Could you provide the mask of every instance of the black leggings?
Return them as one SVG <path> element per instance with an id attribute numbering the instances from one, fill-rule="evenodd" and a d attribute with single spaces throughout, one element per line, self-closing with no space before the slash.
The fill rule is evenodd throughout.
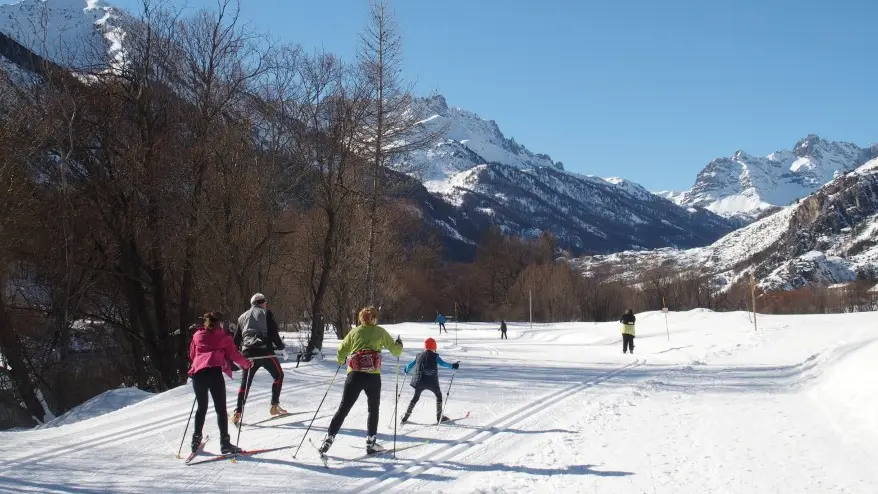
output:
<path id="1" fill-rule="evenodd" d="M 406 411 L 405 416 L 407 418 L 411 415 L 423 391 L 427 390 L 433 392 L 436 398 L 437 417 L 437 421 L 441 419 L 442 407 L 443 404 L 441 392 L 438 386 L 432 387 L 433 386 L 423 387 L 415 387 L 414 395 Z"/>
<path id="2" fill-rule="evenodd" d="M 623 333 L 622 338 L 623 336 L 623 353 L 629 351 L 633 353 L 634 349 L 634 340 L 635 336 L 633 335 Z"/>
<path id="3" fill-rule="evenodd" d="M 203 430 L 208 404 L 208 392 L 212 398 L 216 414 L 221 437 L 228 436 L 228 418 L 226 408 L 226 393 L 225 382 L 221 368 L 217 367 L 209 367 L 194 374 L 191 379 L 197 403 L 197 408 L 195 415 L 194 434 L 201 436 Z"/>
<path id="4" fill-rule="evenodd" d="M 360 395 L 361 391 L 365 391 L 368 403 L 368 409 L 367 436 L 377 435 L 381 388 L 381 374 L 372 374 L 365 372 L 351 371 L 347 376 L 340 405 L 331 422 L 328 433 L 333 436 L 337 434 L 350 411 Z"/>
<path id="5" fill-rule="evenodd" d="M 238 393 L 236 412 L 241 412 L 246 398 L 245 394 L 249 394 L 256 371 L 263 366 L 270 374 L 273 379 L 272 390 L 271 405 L 278 405 L 283 382 L 284 374 L 277 358 L 266 358 L 264 359 L 257 359 L 252 361 L 253 366 L 243 372 L 241 382 Z"/>

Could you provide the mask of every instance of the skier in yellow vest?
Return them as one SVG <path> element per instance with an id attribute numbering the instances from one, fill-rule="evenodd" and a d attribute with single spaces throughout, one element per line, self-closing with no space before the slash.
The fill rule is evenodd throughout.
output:
<path id="1" fill-rule="evenodd" d="M 623 354 L 627 353 L 629 349 L 632 354 L 634 353 L 635 324 L 636 318 L 633 313 L 633 310 L 629 308 L 625 312 L 620 321 L 622 325 L 621 332 L 622 332 L 623 350 Z"/>
<path id="2" fill-rule="evenodd" d="M 362 392 L 367 395 L 368 412 L 366 449 L 368 454 L 381 452 L 384 448 L 377 443 L 377 434 L 381 389 L 381 368 L 382 360 L 381 353 L 383 349 L 388 349 L 393 356 L 400 357 L 404 346 L 398 336 L 395 341 L 385 329 L 377 325 L 378 314 L 374 307 L 368 307 L 361 310 L 359 314 L 360 326 L 352 330 L 344 339 L 337 353 L 337 360 L 340 365 L 348 362 L 348 371 L 341 402 L 330 424 L 327 434 L 319 450 L 322 456 L 331 446 L 346 417 Z"/>

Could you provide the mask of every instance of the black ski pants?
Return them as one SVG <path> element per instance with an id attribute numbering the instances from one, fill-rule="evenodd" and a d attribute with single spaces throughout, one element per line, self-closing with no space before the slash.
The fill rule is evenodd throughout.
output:
<path id="1" fill-rule="evenodd" d="M 284 377 L 284 373 L 276 357 L 252 360 L 252 366 L 248 369 L 243 371 L 240 387 L 238 393 L 236 412 L 241 412 L 246 400 L 246 396 L 251 388 L 253 379 L 257 370 L 263 366 L 273 378 L 271 404 L 275 405 L 279 404 L 279 399 L 282 387 Z"/>
<path id="2" fill-rule="evenodd" d="M 437 421 L 441 419 L 442 409 L 442 397 L 440 388 L 438 386 L 419 386 L 415 387 L 414 395 L 405 413 L 404 418 L 407 420 L 412 413 L 414 408 L 418 402 L 423 391 L 427 390 L 433 392 L 436 398 Z"/>
<path id="3" fill-rule="evenodd" d="M 352 371 L 347 375 L 342 396 L 342 400 L 330 424 L 328 433 L 333 436 L 337 434 L 350 411 L 357 400 L 361 392 L 365 391 L 368 407 L 367 436 L 376 436 L 378 425 L 381 388 L 381 375 L 362 372 Z"/>
<path id="4" fill-rule="evenodd" d="M 439 329 L 440 335 L 444 329 L 445 333 L 448 333 L 447 328 L 446 330 L 445 323 L 440 322 L 439 325 Z"/>
<path id="5" fill-rule="evenodd" d="M 629 352 L 629 349 L 632 354 L 634 350 L 634 340 L 635 336 L 630 334 L 624 334 L 624 332 L 622 336 L 623 346 L 623 353 Z"/>
<path id="6" fill-rule="evenodd" d="M 221 368 L 217 367 L 209 367 L 194 374 L 191 379 L 197 404 L 195 415 L 194 434 L 200 436 L 202 433 L 208 406 L 208 393 L 212 397 L 216 414 L 221 437 L 228 436 L 228 417 L 226 409 L 226 393 L 225 382 Z"/>
<path id="7" fill-rule="evenodd" d="M 501 339 L 508 339 L 507 332 L 508 331 L 502 330 L 501 331 Z"/>

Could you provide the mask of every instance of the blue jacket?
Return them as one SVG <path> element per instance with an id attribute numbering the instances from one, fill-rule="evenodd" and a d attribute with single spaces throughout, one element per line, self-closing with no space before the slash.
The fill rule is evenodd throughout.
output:
<path id="1" fill-rule="evenodd" d="M 443 314 L 439 314 L 437 317 L 436 322 L 440 324 L 444 324 L 446 322 L 447 318 Z"/>

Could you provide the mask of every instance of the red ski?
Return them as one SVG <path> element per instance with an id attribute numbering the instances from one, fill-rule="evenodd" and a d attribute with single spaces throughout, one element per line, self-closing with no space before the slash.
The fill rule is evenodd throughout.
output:
<path id="1" fill-rule="evenodd" d="M 249 456 L 292 448 L 294 446 L 281 446 L 283 447 L 267 448 L 242 451 L 236 454 L 232 453 L 228 454 L 214 456 L 206 459 L 187 463 L 189 465 L 194 465 L 225 460 L 240 457 Z"/>
<path id="2" fill-rule="evenodd" d="M 198 455 L 198 453 L 202 451 L 205 445 L 209 439 L 209 435 L 206 435 L 203 439 L 194 452 L 190 453 L 190 455 L 185 459 L 185 463 L 188 464 Z"/>

